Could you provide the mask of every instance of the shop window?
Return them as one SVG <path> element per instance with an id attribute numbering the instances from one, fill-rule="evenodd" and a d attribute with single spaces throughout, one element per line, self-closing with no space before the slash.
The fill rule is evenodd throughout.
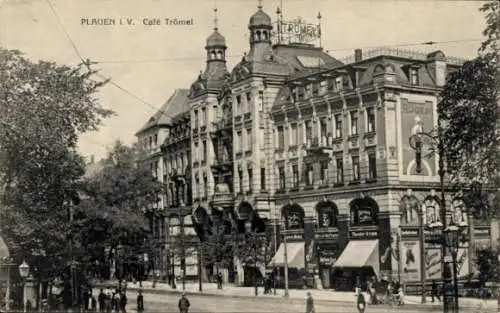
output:
<path id="1" fill-rule="evenodd" d="M 372 225 L 378 225 L 378 213 L 379 209 L 378 205 L 375 200 L 369 197 L 365 197 L 363 198 L 359 198 L 352 201 L 349 206 L 350 208 L 350 219 L 351 225 L 355 226 Z"/>

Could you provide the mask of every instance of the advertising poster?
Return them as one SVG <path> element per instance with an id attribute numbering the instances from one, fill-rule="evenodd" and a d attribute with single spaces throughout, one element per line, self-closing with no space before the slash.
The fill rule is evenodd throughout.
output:
<path id="1" fill-rule="evenodd" d="M 407 99 L 401 98 L 401 125 L 402 138 L 409 138 L 414 134 L 422 131 L 427 132 L 432 131 L 434 128 L 433 116 L 434 112 L 432 102 L 411 102 Z M 413 175 L 417 174 L 414 160 L 415 158 L 415 152 L 408 142 L 404 142 L 404 147 L 402 165 L 403 175 Z M 434 157 L 430 156 L 428 158 L 429 150 L 429 144 L 424 140 L 422 150 L 422 174 L 427 176 L 435 174 L 435 164 Z"/>
<path id="2" fill-rule="evenodd" d="M 425 253 L 425 262 L 426 280 L 440 280 L 442 277 L 441 270 L 442 272 L 441 263 L 441 258 L 442 252 L 439 247 L 427 247 Z"/>
<path id="3" fill-rule="evenodd" d="M 416 281 L 420 280 L 420 249 L 418 240 L 410 240 L 402 242 L 402 249 L 401 253 L 402 267 L 403 275 L 407 281 Z"/>
<path id="4" fill-rule="evenodd" d="M 458 275 L 457 275 L 459 279 L 464 279 L 468 277 L 469 273 L 469 265 L 468 248 L 461 248 L 458 250 L 457 257 L 457 271 Z"/>

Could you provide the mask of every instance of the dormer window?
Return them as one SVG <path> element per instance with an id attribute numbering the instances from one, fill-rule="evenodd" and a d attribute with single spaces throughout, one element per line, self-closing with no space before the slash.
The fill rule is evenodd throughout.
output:
<path id="1" fill-rule="evenodd" d="M 319 86 L 317 84 L 313 84 L 312 87 L 312 92 L 313 96 L 317 96 L 319 93 Z"/>
<path id="2" fill-rule="evenodd" d="M 337 77 L 335 80 L 335 82 L 336 90 L 339 91 L 343 89 L 343 77 Z"/>
<path id="3" fill-rule="evenodd" d="M 325 81 L 321 81 L 320 84 L 320 88 L 319 86 L 320 92 L 319 90 L 320 94 L 324 94 L 327 90 L 327 81 L 323 80 Z"/>
<path id="4" fill-rule="evenodd" d="M 334 89 L 335 83 L 334 81 L 330 79 L 330 80 L 327 81 L 328 87 L 328 91 L 333 91 Z"/>
<path id="5" fill-rule="evenodd" d="M 300 87 L 296 88 L 298 89 L 298 100 L 304 100 L 304 89 Z"/>
<path id="6" fill-rule="evenodd" d="M 418 85 L 419 83 L 418 70 L 415 68 L 410 68 L 409 73 L 410 79 L 410 83 L 413 85 Z"/>

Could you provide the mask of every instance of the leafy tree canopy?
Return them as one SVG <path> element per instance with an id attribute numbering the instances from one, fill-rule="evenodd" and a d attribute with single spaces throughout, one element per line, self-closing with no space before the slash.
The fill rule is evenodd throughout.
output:
<path id="1" fill-rule="evenodd" d="M 36 64 L 25 57 L 18 51 L 0 49 L 0 183 L 1 225 L 0 230 L 17 262 L 23 259 L 44 269 L 48 276 L 54 275 L 67 265 L 68 206 L 77 200 L 77 182 L 84 172 L 84 161 L 76 152 L 77 141 L 80 134 L 89 131 L 97 130 L 103 119 L 113 113 L 99 105 L 96 94 L 105 83 L 92 80 L 93 70 L 86 66 L 69 67 L 50 62 L 41 61 Z"/>
<path id="2" fill-rule="evenodd" d="M 140 253 L 152 252 L 149 246 L 151 227 L 148 217 L 152 207 L 157 204 L 159 195 L 163 187 L 153 176 L 148 163 L 139 161 L 145 159 L 142 151 L 136 147 L 129 147 L 117 141 L 105 160 L 100 161 L 100 168 L 92 175 L 86 177 L 83 183 L 84 199 L 78 209 L 78 220 L 80 240 L 82 241 L 83 252 L 82 257 L 102 257 L 102 250 L 106 247 L 115 247 L 119 245 L 123 247 L 123 258 L 135 257 Z"/>
<path id="3" fill-rule="evenodd" d="M 498 184 L 499 180 L 500 158 L 499 144 L 500 134 L 498 130 L 499 108 L 498 88 L 499 84 L 498 57 L 498 42 L 500 38 L 499 17 L 499 1 L 489 1 L 480 10 L 486 14 L 486 28 L 483 33 L 486 38 L 479 50 L 479 56 L 471 61 L 465 62 L 459 70 L 450 74 L 441 94 L 442 100 L 437 108 L 441 117 L 442 125 L 441 133 L 443 142 L 447 169 L 453 182 L 459 189 L 471 187 L 478 183 L 483 184 Z M 465 195 L 469 198 L 474 195 Z"/>

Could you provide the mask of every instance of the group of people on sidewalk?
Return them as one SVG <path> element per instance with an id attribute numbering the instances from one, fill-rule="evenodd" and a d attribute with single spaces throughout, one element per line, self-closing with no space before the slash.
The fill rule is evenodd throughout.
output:
<path id="1" fill-rule="evenodd" d="M 113 289 L 107 288 L 105 290 L 101 288 L 98 297 L 96 304 L 95 297 L 91 295 L 93 306 L 92 304 L 91 311 L 97 312 L 97 302 L 99 306 L 99 312 L 104 312 L 109 313 L 113 312 L 120 313 L 118 312 L 126 313 L 127 298 L 125 290 L 121 290 L 118 288 Z M 90 310 L 87 307 L 86 310 Z"/>

